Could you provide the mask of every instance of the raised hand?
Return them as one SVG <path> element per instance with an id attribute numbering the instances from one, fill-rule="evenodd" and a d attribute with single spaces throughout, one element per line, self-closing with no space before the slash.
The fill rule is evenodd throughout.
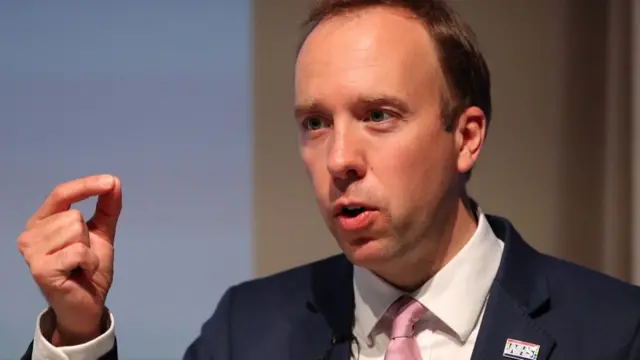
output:
<path id="1" fill-rule="evenodd" d="M 51 340 L 54 346 L 74 345 L 90 341 L 101 334 L 101 321 L 104 317 L 106 297 L 113 281 L 114 243 L 117 223 L 122 207 L 122 195 L 120 179 L 110 175 L 99 175 L 74 180 L 57 186 L 26 224 L 26 230 L 18 237 L 18 247 L 29 267 L 33 277 L 56 316 L 56 327 Z M 79 210 L 71 209 L 71 205 L 92 196 L 98 196 L 95 214 L 86 222 Z"/>

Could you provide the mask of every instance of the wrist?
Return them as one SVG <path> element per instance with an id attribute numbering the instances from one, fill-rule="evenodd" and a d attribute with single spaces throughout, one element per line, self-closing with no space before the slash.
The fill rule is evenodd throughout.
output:
<path id="1" fill-rule="evenodd" d="M 50 342 L 54 347 L 75 346 L 89 342 L 97 338 L 106 332 L 110 325 L 110 323 L 108 311 L 103 311 L 102 315 L 94 321 L 83 318 L 82 324 L 80 324 L 76 321 L 72 323 L 68 323 L 58 322 L 54 314 L 54 328 L 51 334 Z"/>
<path id="2" fill-rule="evenodd" d="M 57 347 L 74 346 L 86 343 L 91 341 L 95 339 L 101 335 L 101 332 L 99 328 L 86 332 L 77 333 L 61 329 L 56 328 L 53 333 L 50 341 L 53 346 Z"/>

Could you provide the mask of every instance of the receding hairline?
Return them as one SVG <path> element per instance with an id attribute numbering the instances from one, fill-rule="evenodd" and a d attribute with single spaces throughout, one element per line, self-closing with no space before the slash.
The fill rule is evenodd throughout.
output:
<path id="1" fill-rule="evenodd" d="M 431 74 L 437 78 L 439 89 L 437 92 L 441 103 L 441 112 L 447 111 L 447 109 L 455 100 L 446 77 L 441 59 L 441 51 L 438 44 L 435 40 L 432 31 L 427 22 L 410 9 L 404 6 L 393 3 L 381 3 L 377 4 L 364 4 L 350 7 L 342 8 L 322 16 L 313 14 L 302 23 L 303 32 L 303 38 L 299 41 L 296 53 L 296 63 L 305 44 L 315 30 L 323 24 L 336 18 L 341 16 L 354 17 L 366 16 L 367 12 L 373 10 L 387 10 L 409 21 L 416 21 L 425 32 L 428 38 L 426 46 L 428 46 L 433 52 L 434 57 L 432 63 Z"/>
<path id="2" fill-rule="evenodd" d="M 366 12 L 376 8 L 381 9 L 385 9 L 396 12 L 397 15 L 401 15 L 409 20 L 414 20 L 420 23 L 427 32 L 430 38 L 433 40 L 430 29 L 425 22 L 416 14 L 406 7 L 396 4 L 383 4 L 373 4 L 361 5 L 339 9 L 325 15 L 323 14 L 312 14 L 301 23 L 302 35 L 298 42 L 296 53 L 296 57 L 299 54 L 306 41 L 318 26 L 337 17 L 344 16 L 365 16 Z"/>

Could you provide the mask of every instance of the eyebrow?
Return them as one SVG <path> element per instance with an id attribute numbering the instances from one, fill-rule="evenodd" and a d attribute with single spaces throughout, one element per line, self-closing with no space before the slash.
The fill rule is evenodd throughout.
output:
<path id="1" fill-rule="evenodd" d="M 402 112 L 409 112 L 409 105 L 403 100 L 394 96 L 384 95 L 381 96 L 367 97 L 360 97 L 357 102 L 358 106 L 375 107 L 384 107 L 388 106 L 393 107 Z"/>
<path id="2" fill-rule="evenodd" d="M 354 107 L 359 110 L 363 108 L 374 107 L 383 107 L 388 106 L 396 108 L 399 112 L 409 112 L 410 110 L 409 105 L 404 101 L 398 97 L 387 95 L 379 95 L 377 96 L 361 96 L 356 101 Z M 309 113 L 328 113 L 330 112 L 327 107 L 320 102 L 316 101 L 309 101 L 311 102 L 299 104 L 294 107 L 294 114 L 296 118 Z"/>
<path id="3" fill-rule="evenodd" d="M 296 119 L 304 115 L 312 113 L 329 113 L 328 109 L 319 102 L 313 100 L 312 102 L 300 104 L 294 106 L 294 115 Z"/>

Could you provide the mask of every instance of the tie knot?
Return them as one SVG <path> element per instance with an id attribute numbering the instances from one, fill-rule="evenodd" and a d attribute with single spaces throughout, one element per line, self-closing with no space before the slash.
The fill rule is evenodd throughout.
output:
<path id="1" fill-rule="evenodd" d="M 414 335 L 414 327 L 422 315 L 426 312 L 426 308 L 422 304 L 412 297 L 407 296 L 403 296 L 390 306 L 389 311 L 393 317 L 393 322 L 391 334 L 392 339 L 399 337 L 410 337 Z"/>

